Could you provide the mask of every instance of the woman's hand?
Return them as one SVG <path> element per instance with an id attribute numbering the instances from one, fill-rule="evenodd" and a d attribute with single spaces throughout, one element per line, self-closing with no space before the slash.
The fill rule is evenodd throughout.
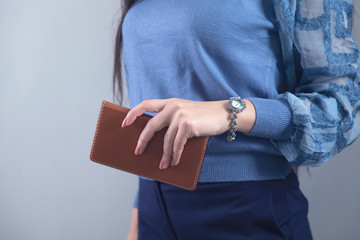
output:
<path id="1" fill-rule="evenodd" d="M 139 137 L 135 152 L 136 155 L 143 153 L 148 143 L 157 131 L 159 131 L 166 126 L 169 126 L 164 138 L 163 154 L 159 166 L 160 169 L 165 169 L 170 166 L 175 166 L 179 163 L 181 154 L 188 139 L 194 137 L 217 135 L 224 133 L 229 129 L 231 114 L 227 107 L 228 100 L 218 101 L 195 101 L 176 98 L 160 99 L 145 100 L 130 110 L 122 123 L 122 127 L 131 125 L 136 119 L 139 116 L 146 112 L 159 112 L 154 117 L 149 120 Z M 238 131 L 249 132 L 252 128 L 256 120 L 255 110 L 250 100 L 244 99 L 247 105 L 246 109 L 238 115 L 237 124 Z M 242 123 L 240 127 L 239 121 Z M 242 118 L 244 122 L 241 121 Z"/>

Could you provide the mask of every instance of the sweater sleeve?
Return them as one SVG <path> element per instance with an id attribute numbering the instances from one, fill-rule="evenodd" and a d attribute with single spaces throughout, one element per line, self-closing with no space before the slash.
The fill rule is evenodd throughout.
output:
<path id="1" fill-rule="evenodd" d="M 254 125 L 251 131 L 245 135 L 267 138 L 277 140 L 286 140 L 290 138 L 290 133 L 292 128 L 294 127 L 292 121 L 292 116 L 291 109 L 287 102 L 281 99 L 268 99 L 253 97 L 246 98 L 251 101 L 255 107 L 256 115 L 256 120 Z"/>
<path id="2" fill-rule="evenodd" d="M 139 189 L 137 189 L 137 190 L 133 204 L 133 208 L 138 208 L 138 201 L 139 193 Z"/>
<path id="3" fill-rule="evenodd" d="M 350 24 L 353 10 L 353 5 L 348 1 L 343 0 L 326 2 L 309 0 L 295 0 L 296 9 L 293 16 L 294 20 L 293 28 L 290 28 L 295 49 L 300 54 L 302 73 L 293 90 L 279 94 L 275 99 L 249 99 L 254 103 L 257 114 L 257 119 L 254 127 L 249 134 L 257 136 L 269 137 L 272 143 L 286 158 L 292 164 L 299 166 L 318 166 L 325 162 L 354 142 L 360 133 L 360 94 L 359 51 L 351 34 Z M 283 13 L 284 17 L 289 19 L 289 13 Z"/>

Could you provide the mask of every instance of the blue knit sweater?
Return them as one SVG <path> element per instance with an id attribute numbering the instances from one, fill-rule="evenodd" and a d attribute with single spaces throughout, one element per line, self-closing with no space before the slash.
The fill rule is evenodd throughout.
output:
<path id="1" fill-rule="evenodd" d="M 235 141 L 230 143 L 226 139 L 226 133 L 210 137 L 199 179 L 202 182 L 261 180 L 283 178 L 291 171 L 291 164 L 302 166 L 317 166 L 324 162 L 353 142 L 359 134 L 359 112 L 360 106 L 359 75 L 357 63 L 359 53 L 346 25 L 351 18 L 350 11 L 352 6 L 347 1 L 325 2 L 322 11 L 310 2 L 301 6 L 302 0 L 288 2 L 276 0 L 272 1 L 259 0 L 247 1 L 197 0 L 139 0 L 129 11 L 125 17 L 123 28 L 125 73 L 130 97 L 130 107 L 134 107 L 143 100 L 174 97 L 202 101 L 224 100 L 232 96 L 240 96 L 254 102 L 257 118 L 254 128 L 247 134 L 238 133 Z M 332 9 L 343 17 L 335 18 L 330 15 Z M 336 37 L 346 39 L 347 45 L 335 40 Z M 336 34 L 331 32 L 332 23 L 335 27 Z M 329 47 L 329 37 L 333 44 Z"/>

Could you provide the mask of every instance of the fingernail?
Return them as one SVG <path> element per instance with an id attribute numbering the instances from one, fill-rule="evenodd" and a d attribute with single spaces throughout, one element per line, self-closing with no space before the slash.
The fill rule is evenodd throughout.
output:
<path id="1" fill-rule="evenodd" d="M 140 151 L 140 147 L 138 146 L 136 146 L 135 153 L 135 155 L 138 155 Z"/>
<path id="2" fill-rule="evenodd" d="M 164 161 L 163 168 L 164 169 L 168 168 L 168 163 L 165 163 Z"/>
<path id="3" fill-rule="evenodd" d="M 160 161 L 159 168 L 159 169 L 163 169 L 163 161 Z"/>
<path id="4" fill-rule="evenodd" d="M 125 126 L 127 122 L 127 119 L 125 118 L 122 123 L 122 127 L 126 127 Z"/>

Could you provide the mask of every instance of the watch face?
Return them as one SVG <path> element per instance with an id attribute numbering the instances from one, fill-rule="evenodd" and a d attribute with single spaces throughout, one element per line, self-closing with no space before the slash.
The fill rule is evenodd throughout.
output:
<path id="1" fill-rule="evenodd" d="M 240 108 L 241 105 L 239 101 L 235 100 L 233 101 L 232 101 L 231 105 L 235 108 Z"/>
<path id="2" fill-rule="evenodd" d="M 233 111 L 237 112 L 241 112 L 242 111 L 246 108 L 246 104 L 243 99 L 237 98 L 231 98 L 228 103 L 228 108 Z"/>

